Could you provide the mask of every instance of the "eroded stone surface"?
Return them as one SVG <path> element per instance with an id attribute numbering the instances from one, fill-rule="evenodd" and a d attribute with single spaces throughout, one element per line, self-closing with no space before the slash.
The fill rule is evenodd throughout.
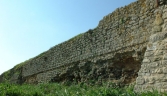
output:
<path id="1" fill-rule="evenodd" d="M 167 31 L 166 25 L 167 21 L 166 10 L 166 6 L 162 4 L 161 6 L 154 7 L 155 3 L 154 0 L 139 0 L 130 4 L 130 5 L 116 9 L 114 12 L 106 16 L 101 20 L 96 28 L 89 30 L 83 34 L 77 36 L 67 41 L 57 45 L 53 47 L 47 51 L 25 62 L 22 66 L 18 68 L 14 68 L 0 76 L 0 81 L 8 80 L 15 83 L 31 83 L 35 84 L 43 82 L 66 82 L 70 81 L 79 83 L 80 82 L 85 82 L 90 83 L 91 80 L 96 84 L 100 84 L 104 81 L 110 81 L 114 83 L 126 84 L 130 84 L 136 80 L 135 91 L 145 91 L 150 90 L 153 88 L 157 88 L 161 91 L 165 91 L 167 84 L 166 72 L 167 62 L 167 41 L 166 37 Z"/>
<path id="2" fill-rule="evenodd" d="M 149 14 L 153 9 L 148 6 L 138 7 L 144 5 L 146 1 L 138 1 L 140 2 L 135 2 L 127 6 L 116 9 L 116 10 L 103 18 L 99 23 L 97 27 L 73 38 L 67 41 L 57 45 L 45 52 L 36 57 L 29 60 L 20 68 L 21 72 L 19 70 L 19 78 L 15 78 L 11 79 L 10 77 L 14 76 L 15 72 L 14 71 L 10 72 L 9 77 L 2 76 L 1 81 L 8 79 L 12 81 L 29 83 L 52 82 L 63 82 L 68 81 L 87 82 L 93 80 L 95 80 L 99 82 L 103 81 L 107 81 L 119 82 L 123 84 L 128 84 L 134 82 L 137 76 L 137 73 L 140 68 L 141 62 L 142 62 L 147 43 L 151 34 L 152 33 L 148 30 L 152 30 L 152 25 L 155 20 L 157 26 L 161 25 L 160 19 L 153 14 Z M 154 4 L 147 0 L 147 4 Z M 154 19 L 157 18 L 157 21 Z"/>
<path id="3" fill-rule="evenodd" d="M 157 33 L 150 36 L 150 40 L 148 44 L 149 45 L 147 46 L 151 46 L 149 44 L 152 44 L 153 41 L 156 47 L 156 49 L 150 51 L 150 48 L 148 47 L 147 48 L 146 52 L 144 56 L 145 56 L 143 60 L 143 63 L 140 70 L 138 74 L 140 77 L 141 78 L 146 78 L 145 83 L 142 84 L 138 83 L 140 81 L 136 80 L 135 90 L 138 91 L 151 91 L 149 90 L 151 89 L 144 86 L 149 86 L 151 85 L 153 89 L 158 89 L 156 90 L 162 91 L 166 90 L 165 84 L 166 85 L 167 83 L 166 72 L 167 74 L 167 52 L 166 54 L 167 47 L 165 47 L 166 43 L 166 32 L 159 32 L 161 33 Z M 153 58 L 152 60 L 148 60 L 148 58 Z M 148 69 L 152 71 L 146 71 L 144 70 L 149 70 Z M 149 78 L 148 76 L 147 74 L 149 74 Z M 164 88 L 163 86 L 164 84 Z M 150 52 L 152 53 L 149 53 Z M 152 86 L 153 85 L 155 86 Z"/>

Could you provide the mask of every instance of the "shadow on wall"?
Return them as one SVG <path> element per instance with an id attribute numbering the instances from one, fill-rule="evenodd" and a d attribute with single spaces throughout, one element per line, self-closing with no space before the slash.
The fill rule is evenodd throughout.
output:
<path id="1" fill-rule="evenodd" d="M 86 61 L 76 62 L 72 64 L 68 64 L 70 65 L 70 67 L 66 66 L 65 70 L 58 74 L 53 78 L 52 78 L 50 82 L 69 82 L 82 83 L 80 82 L 91 84 L 89 83 L 98 84 L 102 84 L 102 82 L 109 81 L 119 84 L 124 85 L 132 83 L 135 81 L 138 75 L 139 74 L 137 74 L 141 66 L 141 63 L 143 59 L 146 48 L 145 47 L 142 51 L 138 52 L 133 51 L 124 53 L 119 53 L 114 56 L 114 58 L 105 60 L 99 59 L 98 61 L 94 62 L 90 61 Z"/>

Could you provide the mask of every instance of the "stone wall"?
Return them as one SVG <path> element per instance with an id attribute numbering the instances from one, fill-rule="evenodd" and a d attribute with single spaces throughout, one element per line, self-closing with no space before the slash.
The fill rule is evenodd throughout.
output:
<path id="1" fill-rule="evenodd" d="M 167 34 L 167 5 L 163 5 L 161 6 L 160 6 L 155 10 L 156 16 L 155 20 L 153 24 L 153 28 L 154 30 L 151 30 L 154 32 L 150 37 L 149 42 L 147 45 L 147 49 L 145 53 L 144 58 L 142 62 L 141 68 L 139 72 L 138 71 L 138 76 L 136 80 L 135 90 L 140 92 L 141 91 L 153 91 L 154 89 L 164 92 L 162 91 L 167 91 L 167 54 L 167 38 L 166 40 Z M 155 32 L 155 30 L 156 30 L 159 32 Z"/>
<path id="2" fill-rule="evenodd" d="M 138 72 L 138 76 L 136 80 L 135 90 L 138 91 L 153 91 L 153 89 L 158 89 L 160 91 L 167 91 L 167 74 L 166 76 L 167 71 L 166 66 L 167 68 L 167 63 L 166 59 L 167 53 L 167 39 L 165 39 L 167 36 L 167 31 L 165 32 L 160 32 L 153 35 L 151 35 L 150 40 L 149 44 L 148 42 L 147 50 L 146 50 L 140 71 Z"/>
<path id="3" fill-rule="evenodd" d="M 146 58 L 146 53 L 149 53 L 147 45 L 150 44 L 149 37 L 158 32 L 164 31 L 166 26 L 165 24 L 167 15 L 166 14 L 166 5 L 164 4 L 157 6 L 155 0 L 139 0 L 132 3 L 127 6 L 119 8 L 114 11 L 106 16 L 101 20 L 96 28 L 88 30 L 88 31 L 53 47 L 47 51 L 39 55 L 38 56 L 27 61 L 20 68 L 19 78 L 11 79 L 14 76 L 12 72 L 10 74 L 11 78 L 7 78 L 12 81 L 29 83 L 52 82 L 63 82 L 67 81 L 84 82 L 97 81 L 97 83 L 101 83 L 103 81 L 109 81 L 117 83 L 128 84 L 133 82 L 137 79 L 136 90 L 146 83 L 141 83 L 143 79 L 141 80 L 145 75 L 141 75 L 143 71 L 143 67 L 146 63 L 144 58 Z M 3 81 L 2 79 L 6 77 L 4 77 L 0 80 Z M 140 71 L 138 70 L 142 67 Z M 4 75 L 3 73 L 1 77 Z M 137 77 L 139 73 L 139 77 Z"/>
<path id="4" fill-rule="evenodd" d="M 86 32 L 65 42 L 55 46 L 43 54 L 34 58 L 28 62 L 23 67 L 23 72 L 22 74 L 24 78 L 29 77 L 28 80 L 26 78 L 26 82 L 34 82 L 34 80 L 37 82 L 44 82 L 49 81 L 58 75 L 57 78 L 61 78 L 60 74 L 62 74 L 65 70 L 64 75 L 69 70 L 68 67 L 76 65 L 78 69 L 78 73 L 82 73 L 79 67 L 81 63 L 84 66 L 88 63 L 90 67 L 97 64 L 97 62 L 102 61 L 106 62 L 107 65 L 116 66 L 117 64 L 113 65 L 111 64 L 118 62 L 120 66 L 118 69 L 120 70 L 119 75 L 120 73 L 119 80 L 121 78 L 123 67 L 128 66 L 128 64 L 124 64 L 123 61 L 130 62 L 122 59 L 128 59 L 138 64 L 132 64 L 131 63 L 132 67 L 136 67 L 136 69 L 125 69 L 132 71 L 138 71 L 140 66 L 140 61 L 137 61 L 142 59 L 142 55 L 146 47 L 148 41 L 148 37 L 152 34 L 152 24 L 155 18 L 153 10 L 153 3 L 149 1 L 146 3 L 143 1 L 139 1 L 130 4 L 130 5 L 117 9 L 112 13 L 106 16 L 100 21 L 98 26 L 95 29 L 89 30 Z M 87 77 L 88 73 L 92 71 L 92 68 L 87 72 L 85 77 L 80 76 L 80 79 L 84 79 Z M 105 63 L 100 63 L 102 64 L 106 72 L 107 68 L 104 67 Z M 146 5 L 147 3 L 152 5 L 149 7 Z M 129 55 L 127 58 L 124 54 Z M 75 75 L 70 78 L 75 78 Z M 30 77 L 33 80 L 29 80 Z M 61 77 L 64 78 L 69 78 L 67 77 Z"/>

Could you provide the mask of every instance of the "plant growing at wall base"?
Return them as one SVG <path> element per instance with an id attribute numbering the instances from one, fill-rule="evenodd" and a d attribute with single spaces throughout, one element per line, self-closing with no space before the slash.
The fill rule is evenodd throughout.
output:
<path id="1" fill-rule="evenodd" d="M 69 86 L 61 84 L 55 83 L 48 83 L 44 84 L 32 85 L 26 84 L 20 85 L 5 83 L 1 83 L 0 86 L 0 96 L 167 96 L 167 93 L 161 93 L 155 90 L 152 92 L 148 92 L 138 93 L 133 91 L 133 86 L 127 86 L 123 88 L 118 87 L 106 86 L 106 83 L 105 83 L 101 86 L 96 85 L 92 86 L 90 86 L 86 84 L 81 84 L 75 85 L 73 84 Z"/>

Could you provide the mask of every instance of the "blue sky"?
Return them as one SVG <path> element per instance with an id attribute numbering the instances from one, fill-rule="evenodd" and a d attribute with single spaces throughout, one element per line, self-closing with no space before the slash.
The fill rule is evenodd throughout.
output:
<path id="1" fill-rule="evenodd" d="M 113 12 L 116 8 L 125 6 L 137 0 L 0 0 L 0 74 L 7 70 L 24 61 L 36 56 L 41 53 L 56 45 L 73 37 L 78 34 L 85 32 L 89 29 L 92 29 L 96 27 L 101 19 L 106 15 Z"/>

